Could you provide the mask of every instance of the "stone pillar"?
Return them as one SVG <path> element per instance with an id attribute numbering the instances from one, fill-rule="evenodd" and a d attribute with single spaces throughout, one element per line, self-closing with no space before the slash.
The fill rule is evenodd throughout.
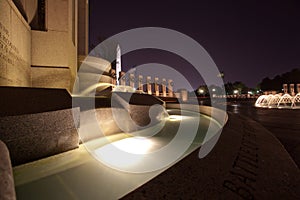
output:
<path id="1" fill-rule="evenodd" d="M 179 92 L 175 92 L 173 93 L 176 98 L 179 99 L 181 98 L 181 93 Z"/>
<path id="2" fill-rule="evenodd" d="M 138 77 L 138 89 L 142 91 L 144 91 L 143 88 L 143 77 L 144 76 L 140 75 Z"/>
<path id="3" fill-rule="evenodd" d="M 89 37 L 88 39 L 89 31 L 89 5 L 88 1 L 84 0 L 78 0 L 78 22 L 77 27 L 78 33 L 78 37 L 77 42 L 78 40 L 77 47 L 77 51 L 78 55 L 88 55 L 89 51 L 88 52 Z"/>
<path id="4" fill-rule="evenodd" d="M 166 94 L 166 80 L 164 77 L 162 80 L 162 91 L 163 97 L 164 97 L 168 96 Z"/>
<path id="5" fill-rule="evenodd" d="M 111 69 L 110 72 L 110 74 L 112 78 L 111 84 L 116 85 L 116 70 L 115 69 Z"/>
<path id="6" fill-rule="evenodd" d="M 169 97 L 173 97 L 173 80 L 169 79 L 168 82 L 168 95 Z"/>
<path id="7" fill-rule="evenodd" d="M 134 88 L 135 79 L 135 75 L 131 73 L 129 77 L 129 86 L 133 88 Z"/>
<path id="8" fill-rule="evenodd" d="M 120 72 L 120 77 L 121 81 L 120 79 L 120 85 L 126 86 L 124 85 L 126 85 L 126 81 L 125 72 Z"/>
<path id="9" fill-rule="evenodd" d="M 288 92 L 288 85 L 287 84 L 283 84 L 283 88 L 284 94 L 287 94 Z"/>
<path id="10" fill-rule="evenodd" d="M 182 89 L 180 92 L 181 94 L 181 98 L 183 102 L 186 102 L 188 99 L 188 91 L 186 89 Z"/>
<path id="11" fill-rule="evenodd" d="M 152 91 L 151 82 L 151 76 L 147 76 L 147 93 L 151 95 L 152 95 Z"/>
<path id="12" fill-rule="evenodd" d="M 159 78 L 157 77 L 155 77 L 155 95 L 158 96 L 159 96 Z"/>
<path id="13" fill-rule="evenodd" d="M 295 96 L 294 84 L 290 84 L 290 92 L 291 96 Z"/>
<path id="14" fill-rule="evenodd" d="M 300 84 L 297 84 L 297 93 L 300 93 Z"/>

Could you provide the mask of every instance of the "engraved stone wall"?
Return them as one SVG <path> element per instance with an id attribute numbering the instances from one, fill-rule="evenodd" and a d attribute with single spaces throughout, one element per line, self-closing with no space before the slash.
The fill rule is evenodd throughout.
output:
<path id="1" fill-rule="evenodd" d="M 30 28 L 17 9 L 12 1 L 2 0 L 0 2 L 1 13 L 0 11 L 0 86 L 31 86 L 31 71 L 30 67 L 31 63 L 31 37 Z"/>

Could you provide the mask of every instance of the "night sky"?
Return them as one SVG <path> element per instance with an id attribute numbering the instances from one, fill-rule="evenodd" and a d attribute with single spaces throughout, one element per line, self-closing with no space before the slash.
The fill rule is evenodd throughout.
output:
<path id="1" fill-rule="evenodd" d="M 225 75 L 225 82 L 241 81 L 250 87 L 254 87 L 266 76 L 272 78 L 276 75 L 289 71 L 294 68 L 300 68 L 300 5 L 299 1 L 211 1 L 200 1 L 196 3 L 185 1 L 178 3 L 175 1 L 140 1 L 136 2 L 130 1 L 108 1 L 90 0 L 90 43 L 94 44 L 98 43 L 98 37 L 106 38 L 123 31 L 134 28 L 143 27 L 162 27 L 176 30 L 185 34 L 191 37 L 204 47 L 213 59 L 220 71 L 224 71 Z M 199 86 L 202 82 L 191 66 L 186 61 L 171 53 L 156 50 L 150 51 L 143 50 L 127 54 L 122 57 L 122 65 L 125 71 L 134 66 L 150 62 L 154 62 L 166 64 L 175 68 L 184 74 L 190 80 L 193 87 Z"/>

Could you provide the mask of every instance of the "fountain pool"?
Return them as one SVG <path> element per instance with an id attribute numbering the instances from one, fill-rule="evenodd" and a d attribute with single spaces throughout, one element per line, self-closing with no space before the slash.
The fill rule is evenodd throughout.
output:
<path id="1" fill-rule="evenodd" d="M 210 138 L 222 129 L 223 122 L 217 119 L 213 119 L 208 115 L 199 113 L 200 119 L 195 122 L 199 125 L 195 136 L 188 147 L 178 159 L 166 166 L 157 170 L 140 173 L 129 173 L 125 171 L 115 170 L 121 167 L 128 169 L 136 169 L 145 166 L 145 162 L 151 162 L 144 160 L 145 156 L 152 152 L 157 152 L 156 157 L 152 157 L 152 163 L 159 163 L 166 158 L 163 154 L 159 156 L 159 151 L 172 142 L 182 122 L 192 123 L 198 114 L 190 111 L 174 109 L 167 109 L 169 115 L 165 120 L 164 126 L 153 137 L 136 137 L 134 132 L 130 133 L 117 133 L 103 137 L 90 140 L 77 149 L 23 165 L 14 168 L 16 191 L 18 199 L 65 199 L 116 199 L 121 197 L 145 183 L 164 171 L 204 144 L 207 140 L 204 138 Z M 127 158 L 121 157 L 113 152 L 115 149 L 121 149 L 125 152 L 129 152 L 137 157 Z M 172 148 L 175 151 L 181 143 L 185 142 L 186 137 L 180 137 Z M 86 147 L 88 145 L 89 151 L 99 157 L 94 157 L 88 151 Z M 204 108 L 212 111 L 217 109 L 208 107 Z M 145 131 L 149 131 L 154 127 L 150 127 Z M 183 134 L 189 135 L 188 131 Z"/>
<path id="2" fill-rule="evenodd" d="M 281 108 L 290 109 L 300 109 L 300 93 L 296 94 L 298 95 L 292 96 L 288 94 L 285 94 L 282 96 L 278 94 L 272 95 L 274 94 L 264 95 L 260 96 L 257 100 L 255 104 L 255 107 L 268 108 L 276 108 L 283 109 Z"/>

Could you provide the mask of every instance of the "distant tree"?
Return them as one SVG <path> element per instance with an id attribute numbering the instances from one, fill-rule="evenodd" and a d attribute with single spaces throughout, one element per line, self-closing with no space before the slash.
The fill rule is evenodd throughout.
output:
<path id="1" fill-rule="evenodd" d="M 225 85 L 226 94 L 230 95 L 233 94 L 234 88 L 232 83 L 231 82 L 227 82 Z"/>
<path id="2" fill-rule="evenodd" d="M 248 89 L 249 89 L 244 83 L 240 81 L 237 81 L 233 83 L 233 88 L 234 90 L 238 90 L 240 94 L 244 94 L 248 93 Z"/>
<path id="3" fill-rule="evenodd" d="M 271 79 L 268 77 L 267 77 L 263 79 L 260 85 L 260 88 L 265 91 L 266 90 L 272 90 L 272 88 L 273 88 Z"/>
<path id="4" fill-rule="evenodd" d="M 281 91 L 282 87 L 282 85 L 286 83 L 286 84 L 295 83 L 295 84 L 300 83 L 300 69 L 294 69 L 289 72 L 284 73 L 280 75 L 276 75 L 273 79 L 271 79 L 268 77 L 264 78 L 259 85 L 260 89 L 264 91 L 268 90 L 272 90 Z"/>

